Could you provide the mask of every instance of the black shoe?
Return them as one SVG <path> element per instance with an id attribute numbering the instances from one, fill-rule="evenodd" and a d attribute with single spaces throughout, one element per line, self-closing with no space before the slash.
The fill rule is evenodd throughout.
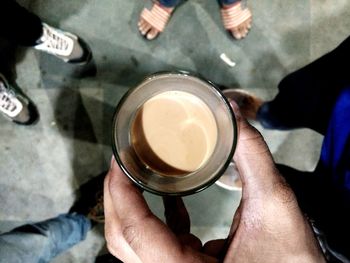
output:
<path id="1" fill-rule="evenodd" d="M 69 214 L 75 212 L 86 216 L 90 219 L 95 223 L 104 223 L 104 216 L 103 197 L 103 193 L 104 179 L 107 173 L 108 172 L 103 172 L 82 185 L 79 189 L 80 193 L 80 197 L 73 205 L 70 209 Z"/>
<path id="2" fill-rule="evenodd" d="M 257 119 L 264 128 L 268 129 L 272 129 L 284 131 L 295 129 L 297 128 L 301 128 L 301 127 L 294 125 L 289 126 L 282 120 L 273 114 L 270 108 L 270 107 L 269 103 L 265 103 L 263 104 L 262 104 L 257 113 Z"/>
<path id="3" fill-rule="evenodd" d="M 223 93 L 227 98 L 232 100 L 236 102 L 239 107 L 242 114 L 246 119 L 252 120 L 256 120 L 256 116 L 259 109 L 263 103 L 263 100 L 245 90 L 241 89 L 226 89 L 222 91 L 224 92 Z"/>

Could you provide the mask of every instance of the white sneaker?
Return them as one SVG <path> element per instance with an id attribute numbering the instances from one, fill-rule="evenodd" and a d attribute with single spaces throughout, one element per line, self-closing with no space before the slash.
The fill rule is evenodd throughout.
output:
<path id="1" fill-rule="evenodd" d="M 2 112 L 6 115 L 11 118 L 14 118 L 22 111 L 23 107 L 22 103 L 17 99 L 13 91 L 11 90 L 7 90 L 2 82 L 0 82 L 0 108 Z"/>
<path id="2" fill-rule="evenodd" d="M 77 36 L 71 33 L 60 30 L 43 23 L 43 33 L 38 43 L 34 48 L 41 51 L 51 54 L 61 59 L 66 62 L 70 63 L 85 64 L 91 60 L 92 54 L 89 47 L 84 41 Z"/>
<path id="3" fill-rule="evenodd" d="M 31 102 L 10 86 L 4 76 L 0 73 L 0 112 L 6 117 L 14 122 L 27 125 L 34 123 L 38 118 L 38 114 L 35 107 Z"/>

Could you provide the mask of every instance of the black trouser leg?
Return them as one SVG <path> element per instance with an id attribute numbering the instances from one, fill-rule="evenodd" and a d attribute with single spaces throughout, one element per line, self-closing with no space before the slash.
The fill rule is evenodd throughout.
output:
<path id="1" fill-rule="evenodd" d="M 279 92 L 275 98 L 261 107 L 258 113 L 258 119 L 264 127 L 271 128 L 284 129 L 306 127 L 321 133 L 325 134 L 334 104 L 339 93 L 342 89 L 350 85 L 349 63 L 350 59 L 350 36 L 344 41 L 337 48 L 308 65 L 286 76 L 280 83 L 278 87 Z"/>
<path id="2" fill-rule="evenodd" d="M 40 18 L 34 14 L 22 7 L 13 0 L 0 0 L 0 8 L 1 12 L 0 19 L 0 37 L 8 40 L 17 45 L 28 46 L 33 46 L 42 34 L 42 24 Z"/>

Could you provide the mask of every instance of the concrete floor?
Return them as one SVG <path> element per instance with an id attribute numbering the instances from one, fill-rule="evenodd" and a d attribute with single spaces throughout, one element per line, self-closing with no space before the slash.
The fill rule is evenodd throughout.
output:
<path id="1" fill-rule="evenodd" d="M 76 192 L 80 185 L 107 168 L 111 157 L 110 136 L 110 122 L 114 109 L 122 95 L 148 74 L 161 70 L 184 69 L 196 72 L 215 82 L 233 87 L 242 87 L 258 94 L 265 99 L 272 99 L 277 92 L 277 84 L 284 75 L 306 64 L 333 48 L 347 37 L 350 26 L 350 2 L 346 0 L 330 1 L 296 0 L 289 3 L 281 0 L 248 1 L 255 17 L 252 29 L 246 40 L 233 41 L 222 27 L 217 3 L 213 0 L 191 0 L 180 6 L 176 11 L 165 32 L 151 43 L 141 37 L 137 29 L 137 19 L 146 1 L 134 0 L 78 0 L 70 1 L 40 0 L 22 0 L 18 1 L 39 15 L 48 23 L 79 34 L 91 45 L 98 70 L 96 77 L 79 77 L 84 70 L 77 66 L 67 65 L 51 56 L 29 49 L 21 50 L 16 69 L 17 77 L 16 82 L 37 105 L 41 115 L 40 123 L 31 127 L 16 126 L 0 116 L 0 172 L 0 231 L 4 232 L 25 222 L 42 220 L 67 211 L 75 200 Z M 230 192 L 214 185 L 201 193 L 185 198 L 192 218 L 193 232 L 205 240 L 225 236 L 240 198 L 239 192 Z M 289 132 L 262 131 L 277 161 L 304 170 L 312 170 L 318 159 L 322 137 L 308 129 Z M 90 231 L 86 240 L 55 259 L 54 262 L 94 262 L 94 258 L 104 247 L 103 226 Z M 162 211 L 159 197 L 146 194 L 153 210 L 159 215 Z M 237 64 L 232 68 L 225 64 L 219 57 L 223 52 Z"/>

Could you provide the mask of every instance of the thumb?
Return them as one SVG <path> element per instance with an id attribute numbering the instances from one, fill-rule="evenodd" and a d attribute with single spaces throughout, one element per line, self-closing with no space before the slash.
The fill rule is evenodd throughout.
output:
<path id="1" fill-rule="evenodd" d="M 237 104 L 234 101 L 230 100 L 230 102 L 236 117 L 238 128 L 238 142 L 234 156 L 234 160 L 237 166 L 243 185 L 243 197 L 245 194 L 251 197 L 252 196 L 272 190 L 274 185 L 282 180 L 276 167 L 275 166 L 272 156 L 266 143 L 260 133 L 253 126 L 252 127 L 242 115 Z"/>

